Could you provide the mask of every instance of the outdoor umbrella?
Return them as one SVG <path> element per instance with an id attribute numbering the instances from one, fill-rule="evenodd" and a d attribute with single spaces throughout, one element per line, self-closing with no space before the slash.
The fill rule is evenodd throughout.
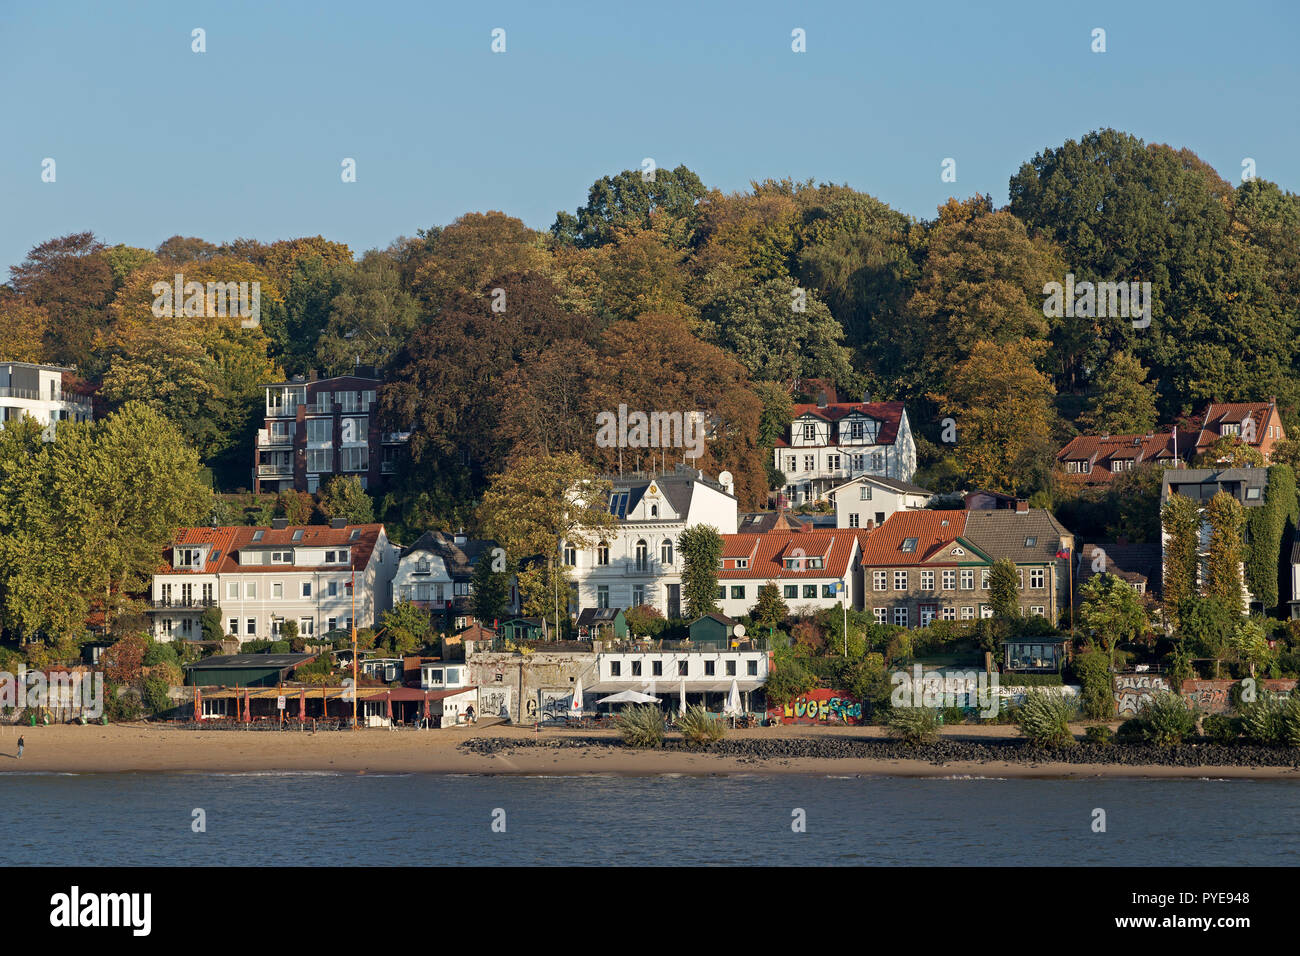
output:
<path id="1" fill-rule="evenodd" d="M 393 710 L 392 706 L 391 691 L 386 696 L 386 716 L 391 723 L 393 716 Z"/>
<path id="2" fill-rule="evenodd" d="M 201 706 L 201 691 L 196 686 L 194 696 L 194 717 L 196 721 L 200 720 Z"/>
<path id="3" fill-rule="evenodd" d="M 579 678 L 576 683 L 571 704 L 571 710 L 580 715 L 584 707 L 583 698 L 583 688 L 581 679 Z"/>
<path id="4" fill-rule="evenodd" d="M 305 722 L 306 716 L 306 707 L 305 688 L 300 691 L 300 697 L 299 720 Z"/>
<path id="5" fill-rule="evenodd" d="M 595 703 L 599 704 L 632 703 L 659 703 L 659 698 L 655 697 L 632 690 L 625 690 L 609 696 L 602 698 Z"/>
<path id="6" fill-rule="evenodd" d="M 251 707 L 251 692 L 246 689 L 245 692 L 245 718 L 247 722 L 252 722 Z"/>
<path id="7" fill-rule="evenodd" d="M 739 693 L 737 681 L 733 678 L 724 709 L 724 714 L 731 715 L 738 715 L 741 709 Z"/>
<path id="8" fill-rule="evenodd" d="M 423 707 L 423 717 L 427 720 L 431 720 L 431 711 L 429 698 L 426 691 Z"/>
<path id="9" fill-rule="evenodd" d="M 682 679 L 679 685 L 679 712 L 685 714 L 687 709 L 686 700 L 686 683 L 684 679 Z"/>

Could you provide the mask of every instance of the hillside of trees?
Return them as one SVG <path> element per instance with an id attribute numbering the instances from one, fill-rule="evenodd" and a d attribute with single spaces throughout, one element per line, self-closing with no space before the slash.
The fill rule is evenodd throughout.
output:
<path id="1" fill-rule="evenodd" d="M 826 382 L 846 398 L 902 399 L 920 439 L 923 483 L 941 492 L 966 485 L 1050 497 L 1052 453 L 1078 431 L 1142 431 L 1184 419 L 1208 402 L 1278 398 L 1288 429 L 1297 432 L 1300 301 L 1300 198 L 1262 179 L 1231 185 L 1191 152 L 1104 129 L 1034 155 L 1010 177 L 1009 206 L 995 210 L 987 195 L 951 200 L 920 222 L 847 185 L 767 180 L 732 195 L 708 188 L 689 168 L 659 170 L 651 183 L 632 170 L 601 178 L 574 212 L 559 212 L 549 231 L 534 231 L 503 211 L 473 212 L 362 254 L 321 237 L 222 243 L 174 235 L 153 250 L 110 244 L 88 232 L 58 237 L 34 247 L 0 290 L 0 358 L 74 365 L 107 413 L 130 406 L 162 416 L 196 453 L 222 492 L 247 488 L 264 383 L 314 370 L 328 376 L 360 363 L 378 366 L 390 384 L 380 394 L 385 428 L 413 428 L 409 460 L 374 510 L 397 530 L 472 525 L 475 509 L 491 476 L 522 456 L 571 452 L 609 468 L 618 452 L 595 447 L 595 416 L 604 409 L 701 410 L 708 415 L 710 441 L 699 468 L 732 471 L 743 508 L 759 507 L 782 477 L 772 469 L 770 448 L 787 424 L 791 404 Z M 251 330 L 225 318 L 153 318 L 151 285 L 179 271 L 188 280 L 261 282 L 261 325 Z M 1122 317 L 1044 315 L 1044 285 L 1073 280 L 1152 283 L 1151 323 L 1142 329 Z M 627 449 L 624 467 L 650 466 L 649 453 Z M 956 444 L 942 442 L 945 418 L 955 423 Z"/>

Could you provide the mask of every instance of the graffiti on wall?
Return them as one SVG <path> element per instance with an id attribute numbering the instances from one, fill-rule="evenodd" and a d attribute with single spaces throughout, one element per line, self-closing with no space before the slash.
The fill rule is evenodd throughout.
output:
<path id="1" fill-rule="evenodd" d="M 489 688 L 491 689 L 481 689 L 479 693 L 480 701 L 480 712 L 482 716 L 493 716 L 510 717 L 510 708 L 509 693 L 507 689 Z"/>
<path id="2" fill-rule="evenodd" d="M 783 707 L 770 709 L 767 714 L 771 720 L 787 723 L 839 723 L 855 725 L 860 722 L 862 715 L 861 703 L 849 694 L 837 690 L 817 689 L 786 703 Z"/>
<path id="3" fill-rule="evenodd" d="M 558 690 L 544 690 L 539 690 L 540 710 L 542 719 L 563 717 L 571 713 L 573 696 L 572 691 Z"/>
<path id="4" fill-rule="evenodd" d="M 1232 700 L 1232 688 L 1240 682 L 1231 680 L 1210 680 L 1188 679 L 1182 683 L 1181 694 L 1193 708 L 1206 713 L 1224 713 L 1233 709 Z M 1279 696 L 1289 695 L 1296 686 L 1296 680 L 1278 679 L 1265 679 L 1258 682 L 1261 688 Z"/>
<path id="5" fill-rule="evenodd" d="M 1117 674 L 1114 678 L 1114 693 L 1118 714 L 1122 716 L 1135 716 L 1148 698 L 1170 690 L 1169 681 L 1164 677 L 1157 674 L 1134 673 L 1136 674 Z"/>

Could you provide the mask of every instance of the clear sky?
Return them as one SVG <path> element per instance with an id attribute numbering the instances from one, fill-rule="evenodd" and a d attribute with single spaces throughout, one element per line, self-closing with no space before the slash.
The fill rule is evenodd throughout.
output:
<path id="1" fill-rule="evenodd" d="M 219 242 L 243 236 L 265 240 L 320 234 L 360 252 L 472 211 L 502 210 L 539 229 L 581 204 L 592 181 L 652 158 L 659 167 L 690 166 L 708 186 L 737 191 L 754 179 L 787 177 L 849 183 L 916 217 L 931 217 L 947 196 L 987 192 L 1005 204 L 1009 177 L 1037 152 L 1105 125 L 1195 152 L 1235 184 L 1245 157 L 1254 158 L 1259 176 L 1300 192 L 1300 2 L 1279 2 L 870 2 L 618 2 L 241 2 L 0 0 L 0 279 L 35 243 L 88 228 L 106 242 L 152 247 L 175 233 Z M 941 182 L 941 162 L 956 159 L 957 183 Z M 344 158 L 356 159 L 356 183 L 340 181 Z M 206 53 L 191 52 L 193 28 L 206 30 Z M 791 52 L 794 28 L 806 30 L 806 53 Z M 506 53 L 493 54 L 491 32 L 506 30 Z M 41 182 L 42 160 L 55 159 L 56 182 Z M 1105 29 L 1106 53 L 1091 52 L 1096 27 Z"/>

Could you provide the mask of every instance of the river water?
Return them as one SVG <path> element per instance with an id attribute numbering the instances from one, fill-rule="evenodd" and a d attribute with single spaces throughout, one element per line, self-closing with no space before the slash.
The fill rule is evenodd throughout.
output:
<path id="1" fill-rule="evenodd" d="M 1243 865 L 1294 864 L 1300 844 L 1300 791 L 1293 781 L 836 777 L 791 775 L 614 777 L 545 777 L 307 773 L 5 774 L 0 777 L 0 826 L 8 865 L 431 865 L 613 864 L 618 865 Z"/>

